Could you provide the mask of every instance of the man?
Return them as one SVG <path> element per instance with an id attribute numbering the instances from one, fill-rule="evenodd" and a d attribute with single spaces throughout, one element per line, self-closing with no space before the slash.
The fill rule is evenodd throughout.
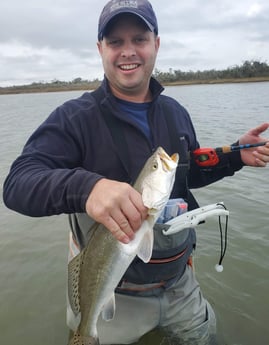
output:
<path id="1" fill-rule="evenodd" d="M 99 21 L 97 46 L 103 62 L 105 78 L 97 94 L 86 93 L 77 99 L 68 101 L 53 112 L 28 140 L 22 153 L 13 164 L 4 185 L 4 200 L 7 206 L 21 213 L 31 216 L 45 216 L 65 213 L 70 215 L 71 232 L 70 243 L 70 258 L 78 253 L 86 244 L 94 221 L 104 224 L 119 241 L 127 243 L 133 239 L 134 235 L 147 215 L 147 210 L 142 202 L 141 195 L 131 187 L 145 161 L 157 147 L 161 146 L 170 154 L 177 149 L 181 157 L 181 165 L 170 199 L 184 198 L 191 209 L 198 207 L 188 188 L 195 188 L 210 184 L 226 176 L 230 176 L 245 165 L 263 167 L 269 162 L 269 144 L 253 149 L 222 155 L 217 166 L 205 170 L 198 166 L 189 154 L 199 147 L 190 117 L 185 109 L 174 100 L 161 94 L 163 88 L 151 76 L 160 44 L 157 20 L 151 5 L 147 0 L 121 1 L 114 0 L 107 3 L 102 12 Z M 136 258 L 127 271 L 116 291 L 116 316 L 110 323 L 99 319 L 98 330 L 101 344 L 128 344 L 136 341 L 144 334 L 157 327 L 161 328 L 171 344 L 216 344 L 215 316 L 212 308 L 202 295 L 190 263 L 191 254 L 195 245 L 195 234 L 193 229 L 187 229 L 180 233 L 166 237 L 156 230 L 152 260 L 146 265 Z M 240 137 L 239 144 L 267 141 L 259 135 L 269 128 L 269 123 L 264 123 Z M 78 321 L 68 307 L 68 326 L 75 331 Z M 122 136 L 121 146 L 106 118 L 116 124 L 116 136 Z M 122 158 L 119 151 L 127 151 L 127 159 Z M 177 141 L 172 132 L 176 133 Z"/>

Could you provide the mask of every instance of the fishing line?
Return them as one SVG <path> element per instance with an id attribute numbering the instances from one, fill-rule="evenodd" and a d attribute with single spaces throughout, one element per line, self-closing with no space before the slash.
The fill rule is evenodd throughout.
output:
<path id="1" fill-rule="evenodd" d="M 223 236 L 223 231 L 221 219 L 221 216 L 219 216 L 219 221 L 220 239 L 220 257 L 219 262 L 215 267 L 215 268 L 217 272 L 221 272 L 223 271 L 223 267 L 222 262 L 224 258 L 226 252 L 228 239 L 228 215 L 226 215 L 225 227 L 224 231 L 224 235 Z M 224 204 L 221 203 L 217 204 L 221 206 L 226 210 L 226 208 Z"/>

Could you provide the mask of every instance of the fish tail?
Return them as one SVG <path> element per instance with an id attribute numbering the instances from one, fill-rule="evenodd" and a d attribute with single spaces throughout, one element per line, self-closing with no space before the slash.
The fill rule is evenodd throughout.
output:
<path id="1" fill-rule="evenodd" d="M 75 333 L 72 339 L 70 340 L 69 345 L 100 345 L 98 338 L 95 338 L 91 336 L 83 336 L 78 333 Z"/>

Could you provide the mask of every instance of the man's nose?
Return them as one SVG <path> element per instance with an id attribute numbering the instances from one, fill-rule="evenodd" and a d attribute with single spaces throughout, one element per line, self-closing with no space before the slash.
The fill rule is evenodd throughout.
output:
<path id="1" fill-rule="evenodd" d="M 135 56 L 136 54 L 135 46 L 130 42 L 131 43 L 127 42 L 123 45 L 121 55 L 123 57 L 128 57 Z"/>

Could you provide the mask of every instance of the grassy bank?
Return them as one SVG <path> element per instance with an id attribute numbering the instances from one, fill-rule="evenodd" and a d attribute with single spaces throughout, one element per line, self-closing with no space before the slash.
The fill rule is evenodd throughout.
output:
<path id="1" fill-rule="evenodd" d="M 24 85 L 20 86 L 4 87 L 0 88 L 0 95 L 14 94 L 33 93 L 38 93 L 57 92 L 72 91 L 87 90 L 94 89 L 90 84 L 86 83 L 81 83 L 83 84 L 77 84 L 59 85 L 47 84 L 35 86 L 36 85 Z"/>
<path id="2" fill-rule="evenodd" d="M 11 94 L 33 93 L 54 92 L 74 91 L 78 91 L 91 90 L 96 88 L 100 84 L 95 84 L 93 88 L 92 83 L 88 83 L 74 84 L 71 83 L 67 85 L 42 84 L 37 86 L 34 84 L 30 85 L 26 85 L 6 87 L 0 87 L 0 95 Z M 250 77 L 252 78 L 224 79 L 198 80 L 180 81 L 166 83 L 161 83 L 165 86 L 187 85 L 208 84 L 234 83 L 259 82 L 269 81 L 269 77 Z"/>

